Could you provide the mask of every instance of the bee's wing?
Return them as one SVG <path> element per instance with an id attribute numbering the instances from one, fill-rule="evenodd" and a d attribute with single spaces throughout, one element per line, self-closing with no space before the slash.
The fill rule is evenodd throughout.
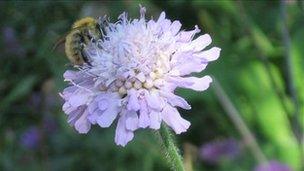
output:
<path id="1" fill-rule="evenodd" d="M 53 46 L 52 51 L 56 50 L 59 46 L 64 44 L 66 40 L 66 37 L 67 33 L 66 35 L 61 37 L 57 40 Z"/>
<path id="2" fill-rule="evenodd" d="M 66 37 L 71 31 L 79 29 L 83 27 L 84 26 L 81 26 L 73 28 L 70 30 L 70 32 L 64 34 L 64 36 L 62 36 L 57 40 L 52 49 L 52 51 L 53 51 L 59 47 L 61 45 L 65 43 L 66 39 Z"/>

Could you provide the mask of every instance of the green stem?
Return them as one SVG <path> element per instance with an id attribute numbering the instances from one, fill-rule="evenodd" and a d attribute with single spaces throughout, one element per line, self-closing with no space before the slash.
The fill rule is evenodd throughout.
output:
<path id="1" fill-rule="evenodd" d="M 213 80 L 213 88 L 216 95 L 220 103 L 223 107 L 227 114 L 230 119 L 243 138 L 248 148 L 252 153 L 254 157 L 259 163 L 263 163 L 267 162 L 267 160 L 264 154 L 258 144 L 254 136 L 250 130 L 233 104 L 221 86 L 214 77 Z"/>
<path id="2" fill-rule="evenodd" d="M 295 79 L 293 73 L 293 68 L 294 68 L 292 60 L 291 52 L 291 40 L 289 32 L 287 25 L 287 11 L 286 2 L 282 0 L 281 0 L 280 7 L 280 11 L 282 23 L 281 24 L 281 32 L 283 40 L 283 44 L 285 49 L 285 53 L 284 57 L 285 61 L 285 71 L 287 78 L 287 85 L 288 91 L 291 97 L 291 99 L 294 105 L 294 109 L 292 121 L 293 130 L 295 135 L 297 139 L 299 148 L 301 165 L 300 167 L 304 169 L 304 151 L 302 150 L 302 146 L 304 138 L 303 135 L 304 135 L 302 131 L 303 129 L 300 123 L 301 116 L 300 113 L 300 104 L 297 96 L 297 92 L 295 84 Z"/>
<path id="3" fill-rule="evenodd" d="M 162 124 L 160 131 L 159 131 L 161 139 L 163 143 L 165 150 L 165 154 L 167 159 L 171 166 L 172 170 L 179 171 L 183 171 L 185 170 L 183 164 L 182 158 L 179 153 L 179 151 L 174 142 L 173 137 L 173 136 L 168 128 L 165 124 Z"/>

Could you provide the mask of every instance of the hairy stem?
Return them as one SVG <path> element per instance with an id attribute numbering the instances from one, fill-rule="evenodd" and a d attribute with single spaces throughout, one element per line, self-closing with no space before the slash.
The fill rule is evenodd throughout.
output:
<path id="1" fill-rule="evenodd" d="M 173 135 L 170 132 L 169 128 L 164 124 L 163 123 L 159 132 L 163 145 L 165 149 L 165 154 L 168 161 L 171 166 L 172 170 L 179 171 L 183 171 L 185 170 L 183 164 L 182 158 L 177 147 L 176 146 L 173 139 Z"/>
<path id="2" fill-rule="evenodd" d="M 245 142 L 247 146 L 252 153 L 256 160 L 260 163 L 268 162 L 267 161 L 267 160 L 261 149 L 258 144 L 253 134 L 252 134 L 247 126 L 241 117 L 239 113 L 233 104 L 224 91 L 219 83 L 214 79 L 213 84 L 214 91 L 220 103 L 223 107 L 226 112 L 238 131 L 239 131 Z"/>

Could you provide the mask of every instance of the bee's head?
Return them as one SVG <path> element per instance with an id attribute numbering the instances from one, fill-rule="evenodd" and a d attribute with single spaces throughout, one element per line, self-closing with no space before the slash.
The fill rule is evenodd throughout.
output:
<path id="1" fill-rule="evenodd" d="M 79 20 L 78 20 L 73 24 L 72 29 L 74 29 L 82 27 L 88 27 L 93 28 L 97 26 L 95 25 L 98 25 L 96 20 L 94 18 L 90 17 L 87 17 L 83 18 Z"/>

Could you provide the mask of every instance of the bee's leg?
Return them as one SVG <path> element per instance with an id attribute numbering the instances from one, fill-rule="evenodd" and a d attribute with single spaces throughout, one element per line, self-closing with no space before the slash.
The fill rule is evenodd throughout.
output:
<path id="1" fill-rule="evenodd" d="M 87 64 L 90 66 L 92 66 L 91 63 L 91 61 L 89 59 L 89 55 L 86 49 L 87 49 L 86 46 L 86 44 L 82 43 L 81 44 L 82 50 L 81 51 L 81 55 L 82 55 L 85 62 Z"/>
<path id="2" fill-rule="evenodd" d="M 81 53 L 86 64 L 89 64 L 87 65 L 92 66 L 90 59 L 89 61 L 88 52 L 86 50 L 82 50 Z"/>
<path id="3" fill-rule="evenodd" d="M 97 37 L 93 35 L 96 35 L 90 30 L 88 30 L 88 34 L 89 32 L 88 37 L 90 41 L 91 42 L 95 43 L 97 41 Z"/>
<path id="4" fill-rule="evenodd" d="M 82 49 L 86 48 L 86 44 L 84 43 L 80 43 Z"/>
<path id="5" fill-rule="evenodd" d="M 90 41 L 91 42 L 95 42 L 95 39 L 91 30 L 88 30 L 88 37 Z"/>
<path id="6" fill-rule="evenodd" d="M 74 67 L 74 65 L 70 63 L 68 63 L 63 66 L 70 67 Z"/>
<path id="7" fill-rule="evenodd" d="M 98 40 L 97 43 L 96 43 L 98 48 L 103 49 L 102 43 L 104 42 L 102 40 Z"/>

